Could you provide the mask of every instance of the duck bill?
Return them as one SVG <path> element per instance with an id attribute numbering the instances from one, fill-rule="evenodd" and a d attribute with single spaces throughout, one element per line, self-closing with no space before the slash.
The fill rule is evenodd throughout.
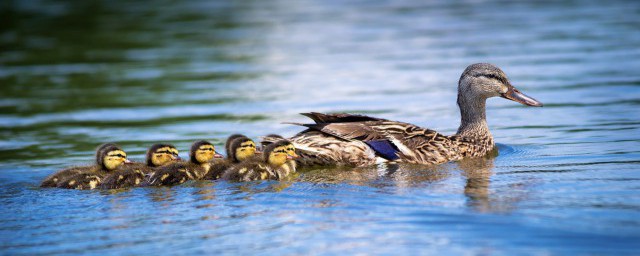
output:
<path id="1" fill-rule="evenodd" d="M 501 97 L 520 103 L 524 105 L 537 107 L 541 107 L 544 105 L 543 104 L 535 99 L 524 94 L 519 91 L 519 90 L 512 86 L 509 86 L 508 92 L 501 94 Z"/>
<path id="2" fill-rule="evenodd" d="M 216 155 L 215 153 L 213 157 L 216 158 L 224 158 L 224 156 L 220 154 L 216 153 Z"/>

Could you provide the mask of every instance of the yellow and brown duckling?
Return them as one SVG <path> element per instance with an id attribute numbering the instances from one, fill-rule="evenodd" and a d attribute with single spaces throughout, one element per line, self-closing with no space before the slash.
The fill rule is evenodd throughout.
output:
<path id="1" fill-rule="evenodd" d="M 214 159 L 212 162 L 211 168 L 207 174 L 204 179 L 211 180 L 216 180 L 220 178 L 226 170 L 234 165 L 254 157 L 257 152 L 255 142 L 249 138 L 243 135 L 236 134 L 229 137 L 226 142 L 225 145 L 227 156 L 225 159 Z"/>
<path id="2" fill-rule="evenodd" d="M 282 140 L 286 140 L 283 136 L 276 134 L 268 134 L 270 135 L 263 136 L 262 139 L 261 144 L 262 148 L 266 148 L 269 145 L 275 142 Z M 297 164 L 295 159 L 296 159 L 300 158 L 298 154 L 296 154 L 296 149 L 294 145 L 290 144 L 286 149 L 288 154 L 294 158 L 286 162 L 288 164 L 290 169 L 294 170 L 297 168 Z"/>
<path id="3" fill-rule="evenodd" d="M 74 167 L 63 170 L 49 176 L 41 183 L 41 187 L 54 187 L 72 189 L 94 189 L 100 184 L 104 176 L 122 167 L 124 163 L 128 162 L 126 153 L 117 145 L 112 143 L 109 143 L 99 146 L 96 152 L 96 164 L 91 166 Z"/>
<path id="4" fill-rule="evenodd" d="M 198 180 L 203 178 L 209 170 L 211 166 L 210 161 L 214 158 L 222 158 L 223 156 L 216 153 L 215 148 L 210 142 L 202 140 L 192 144 L 190 151 L 190 158 L 188 162 L 176 162 L 157 168 L 149 177 L 145 185 L 157 186 L 182 184 L 188 180 Z"/>
<path id="5" fill-rule="evenodd" d="M 173 145 L 167 144 L 153 144 L 148 150 L 146 154 L 146 163 L 135 162 L 131 163 L 125 163 L 119 170 L 108 175 L 104 178 L 100 187 L 103 189 L 117 189 L 138 186 L 145 179 L 145 175 L 149 175 L 159 167 L 166 165 L 172 162 L 180 160 L 177 149 Z"/>
<path id="6" fill-rule="evenodd" d="M 264 150 L 262 158 L 253 158 L 247 161 L 235 165 L 230 168 L 223 174 L 222 178 L 227 180 L 236 181 L 269 180 L 280 180 L 292 173 L 295 172 L 295 166 L 288 165 L 287 162 L 293 159 L 295 157 L 290 155 L 287 150 L 293 144 L 286 140 L 281 140 L 267 146 Z"/>

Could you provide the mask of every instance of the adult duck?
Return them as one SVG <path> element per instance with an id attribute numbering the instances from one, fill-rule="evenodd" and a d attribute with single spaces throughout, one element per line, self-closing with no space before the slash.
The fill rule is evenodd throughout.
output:
<path id="1" fill-rule="evenodd" d="M 542 107 L 542 103 L 522 93 L 512 86 L 504 72 L 493 64 L 479 63 L 468 66 L 461 75 L 458 85 L 458 96 L 457 101 L 461 115 L 461 123 L 456 134 L 448 136 L 429 129 L 406 123 L 361 115 L 341 114 L 302 113 L 313 120 L 316 124 L 297 124 L 309 128 L 290 138 L 299 153 L 298 163 L 303 166 L 323 165 L 367 166 L 383 161 L 393 161 L 433 165 L 457 160 L 467 157 L 476 157 L 483 156 L 494 148 L 495 144 L 487 124 L 485 111 L 486 99 L 493 97 L 502 97 L 529 106 Z"/>

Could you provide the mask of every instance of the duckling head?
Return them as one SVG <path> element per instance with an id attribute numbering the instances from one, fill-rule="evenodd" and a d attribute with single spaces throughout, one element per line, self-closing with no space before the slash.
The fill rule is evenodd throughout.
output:
<path id="1" fill-rule="evenodd" d="M 495 65 L 487 63 L 476 63 L 467 67 L 460 78 L 458 88 L 458 104 L 462 107 L 475 102 L 484 102 L 487 98 L 494 97 L 501 97 L 529 106 L 542 107 L 542 103 L 522 93 L 511 85 L 505 73 Z"/>
<path id="2" fill-rule="evenodd" d="M 286 151 L 289 156 L 293 159 L 295 159 L 299 157 L 300 156 L 296 154 L 296 150 L 295 146 L 291 143 L 290 143 L 286 145 Z"/>
<path id="3" fill-rule="evenodd" d="M 126 153 L 117 145 L 112 143 L 106 143 L 97 148 L 96 159 L 97 164 L 103 168 L 103 169 L 111 171 L 117 168 L 124 163 L 128 162 Z"/>
<path id="4" fill-rule="evenodd" d="M 153 167 L 162 166 L 169 163 L 173 161 L 180 160 L 179 153 L 177 149 L 173 145 L 169 144 L 153 144 L 148 150 L 146 154 L 146 159 L 147 165 Z"/>
<path id="5" fill-rule="evenodd" d="M 202 164 L 207 163 L 214 158 L 222 158 L 222 155 L 216 153 L 215 148 L 211 143 L 207 141 L 201 140 L 202 141 L 197 141 L 192 144 L 190 151 L 190 161 L 194 163 Z"/>
<path id="6" fill-rule="evenodd" d="M 230 135 L 227 139 L 224 146 L 225 147 L 225 151 L 227 154 L 227 158 L 231 160 L 233 160 L 233 157 L 231 156 L 233 153 L 231 149 L 230 148 L 232 143 L 235 139 L 242 138 L 248 138 L 244 135 L 240 134 L 232 134 L 234 135 Z"/>
<path id="7" fill-rule="evenodd" d="M 288 148 L 292 146 L 291 142 L 287 140 L 281 140 L 277 142 L 269 145 L 265 149 L 264 155 L 265 159 L 263 160 L 273 166 L 281 166 L 285 164 L 285 163 L 290 160 L 294 157 L 288 154 Z"/>
<path id="8" fill-rule="evenodd" d="M 241 137 L 233 140 L 229 148 L 228 158 L 235 162 L 240 162 L 245 160 L 255 155 L 256 151 L 256 146 L 253 140 L 246 137 Z"/>

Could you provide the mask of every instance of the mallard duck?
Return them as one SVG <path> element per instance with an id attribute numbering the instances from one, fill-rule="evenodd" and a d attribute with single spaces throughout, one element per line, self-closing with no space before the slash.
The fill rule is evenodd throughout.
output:
<path id="1" fill-rule="evenodd" d="M 173 145 L 167 144 L 154 144 L 147 150 L 146 157 L 146 163 L 133 162 L 131 163 L 125 163 L 118 171 L 110 173 L 102 181 L 100 188 L 105 189 L 116 189 L 137 186 L 144 180 L 145 176 L 155 171 L 157 167 L 163 166 L 174 161 L 180 160 L 177 149 Z"/>
<path id="2" fill-rule="evenodd" d="M 449 136 L 441 134 L 433 130 L 422 128 L 412 124 L 361 115 L 341 114 L 302 113 L 313 120 L 316 124 L 298 124 L 308 128 L 290 139 L 298 150 L 300 157 L 298 163 L 304 165 L 332 165 L 367 166 L 383 161 L 396 161 L 420 164 L 439 164 L 464 158 L 482 156 L 494 149 L 494 141 L 486 122 L 485 103 L 488 98 L 499 96 L 529 106 L 542 107 L 542 103 L 522 93 L 511 85 L 504 72 L 493 64 L 479 63 L 468 66 L 462 74 L 459 81 L 457 102 L 461 113 L 461 123 L 456 134 Z"/>
<path id="3" fill-rule="evenodd" d="M 267 146 L 264 150 L 262 158 L 253 158 L 244 162 L 237 164 L 226 170 L 222 177 L 224 180 L 239 181 L 266 180 L 280 180 L 289 175 L 290 173 L 295 172 L 286 162 L 294 158 L 287 153 L 287 148 L 292 146 L 291 142 L 285 140 L 281 140 Z"/>
<path id="4" fill-rule="evenodd" d="M 157 168 L 157 170 L 150 174 L 145 185 L 159 186 L 166 185 L 174 185 L 181 184 L 188 180 L 198 180 L 203 178 L 209 170 L 211 165 L 210 162 L 213 158 L 222 158 L 222 155 L 216 153 L 215 148 L 210 142 L 202 140 L 193 143 L 190 150 L 190 158 L 188 162 L 176 162 Z"/>
<path id="5" fill-rule="evenodd" d="M 128 162 L 126 153 L 117 145 L 112 143 L 100 145 L 96 151 L 96 164 L 91 166 L 74 167 L 62 170 L 48 177 L 41 183 L 41 187 L 54 187 L 72 189 L 95 189 L 100 183 L 104 176 L 122 167 L 124 163 Z"/>
<path id="6" fill-rule="evenodd" d="M 227 151 L 227 157 L 224 159 L 214 159 L 211 164 L 211 167 L 204 179 L 209 180 L 216 180 L 220 178 L 226 169 L 230 168 L 232 165 L 237 164 L 252 157 L 256 154 L 256 146 L 254 142 L 249 138 L 243 135 L 236 134 L 229 137 L 225 143 L 225 147 Z"/>

